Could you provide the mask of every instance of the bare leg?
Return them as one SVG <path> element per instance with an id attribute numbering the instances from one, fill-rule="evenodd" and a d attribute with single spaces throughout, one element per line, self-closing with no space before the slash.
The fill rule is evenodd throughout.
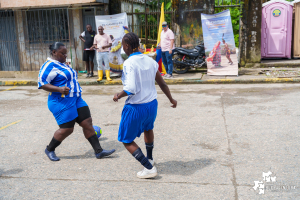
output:
<path id="1" fill-rule="evenodd" d="M 91 71 L 91 75 L 94 75 L 94 65 L 93 61 L 90 61 L 91 70 L 89 71 Z"/>
<path id="2" fill-rule="evenodd" d="M 87 73 L 90 73 L 89 67 L 89 63 L 90 62 L 86 61 L 85 60 L 86 68 Z"/>
<path id="3" fill-rule="evenodd" d="M 92 120 L 91 116 L 90 118 L 88 118 L 81 122 L 79 125 L 82 127 L 83 131 L 84 134 L 86 139 L 90 138 L 91 136 L 95 135 L 95 131 L 93 127 Z"/>
<path id="4" fill-rule="evenodd" d="M 86 139 L 89 141 L 95 152 L 96 158 L 100 159 L 101 158 L 108 156 L 115 152 L 115 149 L 110 150 L 106 150 L 102 149 L 102 148 L 98 139 L 95 133 L 95 131 L 92 124 L 92 118 L 90 117 L 86 119 L 79 124 L 83 129 L 83 133 L 84 133 Z"/>
<path id="5" fill-rule="evenodd" d="M 128 151 L 132 154 L 140 147 L 133 141 L 134 142 L 128 143 L 123 143 L 123 144 Z"/>
<path id="6" fill-rule="evenodd" d="M 233 63 L 230 57 L 226 55 L 226 57 L 230 63 Z"/>
<path id="7" fill-rule="evenodd" d="M 51 161 L 58 161 L 60 160 L 56 155 L 54 151 L 55 151 L 55 148 L 59 146 L 63 140 L 67 137 L 72 133 L 74 128 L 60 128 L 55 132 L 53 137 L 51 141 L 47 147 L 46 146 L 45 152 L 48 157 Z"/>
<path id="8" fill-rule="evenodd" d="M 58 129 L 54 134 L 54 138 L 58 141 L 61 142 L 66 138 L 72 133 L 74 128 L 62 128 Z"/>
<path id="9" fill-rule="evenodd" d="M 144 131 L 144 139 L 145 143 L 153 143 L 154 139 L 154 135 L 153 130 L 148 130 L 150 131 Z"/>
<path id="10" fill-rule="evenodd" d="M 134 141 L 130 143 L 123 143 L 126 149 L 131 153 L 134 158 L 138 161 L 145 167 L 143 171 L 138 172 L 137 175 L 140 178 L 151 178 L 156 176 L 157 175 L 157 171 L 155 167 L 150 163 L 147 157 L 145 157 L 145 156 L 137 144 Z"/>

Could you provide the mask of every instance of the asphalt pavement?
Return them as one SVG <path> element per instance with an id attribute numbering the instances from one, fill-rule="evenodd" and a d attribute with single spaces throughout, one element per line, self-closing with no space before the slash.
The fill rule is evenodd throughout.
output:
<path id="1" fill-rule="evenodd" d="M 103 148 L 108 149 L 115 148 L 117 152 L 110 157 L 97 160 L 89 143 L 85 138 L 80 127 L 76 124 L 74 132 L 56 150 L 56 155 L 62 159 L 58 162 L 52 162 L 46 157 L 44 150 L 58 127 L 51 113 L 47 107 L 47 92 L 38 89 L 34 86 L 0 86 L 0 199 L 206 199 L 300 199 L 300 152 L 299 148 L 300 84 L 237 84 L 215 85 L 170 85 L 173 96 L 178 102 L 178 107 L 173 109 L 167 99 L 158 87 L 158 115 L 155 125 L 154 157 L 159 175 L 154 179 L 144 180 L 136 178 L 136 173 L 143 168 L 126 150 L 121 143 L 117 141 L 118 129 L 125 98 L 116 103 L 112 100 L 114 93 L 122 91 L 122 86 L 83 86 L 83 98 L 89 105 L 93 119 L 93 123 L 100 126 L 103 131 L 100 141 Z M 142 134 L 136 141 L 144 153 L 146 152 Z"/>

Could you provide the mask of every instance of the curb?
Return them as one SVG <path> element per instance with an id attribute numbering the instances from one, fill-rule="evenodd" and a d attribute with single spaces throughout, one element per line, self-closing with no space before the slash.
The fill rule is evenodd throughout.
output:
<path id="1" fill-rule="evenodd" d="M 0 86 L 37 86 L 37 81 L 31 81 L 23 80 L 25 81 L 20 80 L 18 81 L 0 81 Z"/>
<path id="2" fill-rule="evenodd" d="M 241 84 L 262 83 L 300 83 L 300 78 L 262 78 L 258 79 L 212 79 L 208 80 L 194 79 L 166 79 L 165 82 L 170 85 L 183 84 Z M 0 86 L 37 86 L 37 81 L 24 81 L 20 80 L 22 81 L 0 81 Z M 99 82 L 95 81 L 80 81 L 81 80 L 78 81 L 80 85 L 122 85 L 122 80 L 104 81 Z"/>

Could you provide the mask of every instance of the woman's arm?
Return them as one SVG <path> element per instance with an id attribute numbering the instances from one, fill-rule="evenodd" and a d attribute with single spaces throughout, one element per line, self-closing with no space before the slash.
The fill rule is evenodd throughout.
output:
<path id="1" fill-rule="evenodd" d="M 116 102 L 118 102 L 118 99 L 121 99 L 123 97 L 128 96 L 128 95 L 124 90 L 119 93 L 115 94 L 113 100 Z"/>
<path id="2" fill-rule="evenodd" d="M 62 87 L 58 87 L 50 84 L 46 84 L 41 87 L 41 88 L 46 91 L 51 92 L 60 92 L 61 94 L 68 95 L 69 93 L 70 88 L 66 87 L 67 86 Z"/>
<path id="3" fill-rule="evenodd" d="M 169 99 L 171 104 L 174 104 L 170 107 L 176 108 L 177 104 L 177 101 L 174 99 L 173 99 L 170 91 L 168 86 L 165 82 L 161 76 L 160 72 L 158 71 L 157 71 L 155 79 L 157 83 L 161 89 L 168 98 Z"/>

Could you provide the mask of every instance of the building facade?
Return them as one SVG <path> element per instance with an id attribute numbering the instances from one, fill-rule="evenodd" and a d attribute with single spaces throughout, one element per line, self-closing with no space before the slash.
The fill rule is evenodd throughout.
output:
<path id="1" fill-rule="evenodd" d="M 0 0 L 0 71 L 39 71 L 40 67 L 49 56 L 49 45 L 57 41 L 65 44 L 68 50 L 68 59 L 70 59 L 72 67 L 78 70 L 84 70 L 84 65 L 82 60 L 83 48 L 83 42 L 79 39 L 79 35 L 84 31 L 87 24 L 92 24 L 93 30 L 97 30 L 95 26 L 95 15 L 104 15 L 109 14 L 108 0 L 55 0 L 51 1 L 29 0 Z"/>

